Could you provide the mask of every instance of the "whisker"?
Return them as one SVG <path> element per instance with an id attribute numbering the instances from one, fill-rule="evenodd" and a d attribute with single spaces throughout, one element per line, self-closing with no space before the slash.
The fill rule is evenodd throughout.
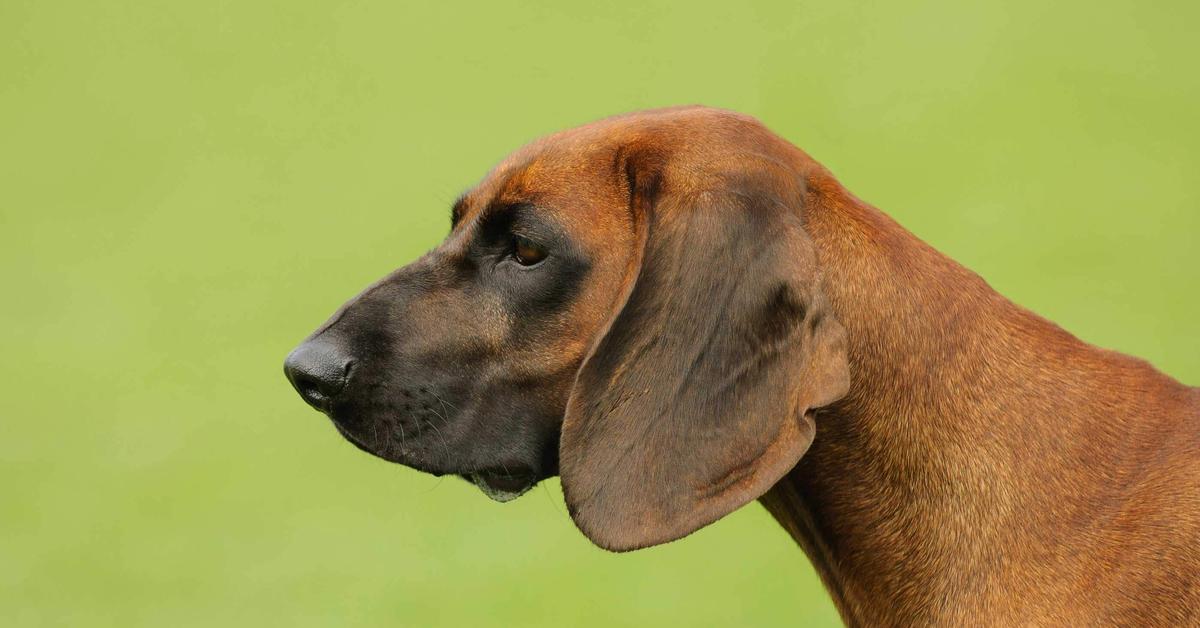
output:
<path id="1" fill-rule="evenodd" d="M 401 451 L 404 452 L 407 448 L 405 440 L 405 432 L 403 426 L 403 417 L 396 421 L 396 424 L 400 431 L 401 443 Z"/>
<path id="2" fill-rule="evenodd" d="M 432 421 L 428 421 L 428 425 L 433 428 L 442 443 L 443 449 L 443 455 L 446 461 L 450 461 L 450 452 L 448 444 L 443 435 L 437 427 L 435 423 Z M 443 423 L 448 425 L 448 419 L 447 419 L 431 408 L 427 408 L 437 417 L 442 419 Z"/>
<path id="3" fill-rule="evenodd" d="M 446 476 L 442 475 L 437 477 L 437 481 L 429 488 L 422 493 L 426 493 L 424 494 L 430 493 L 437 489 L 444 480 Z"/>
<path id="4" fill-rule="evenodd" d="M 561 515 L 565 515 L 566 513 L 562 508 L 553 498 L 550 494 L 545 482 L 539 482 L 539 483 L 546 498 L 551 504 L 554 509 Z"/>
<path id="5" fill-rule="evenodd" d="M 386 456 L 390 454 L 391 447 L 391 443 L 390 439 L 381 440 L 378 431 L 378 422 L 372 420 L 371 424 L 373 440 L 373 448 L 381 455 Z"/>
<path id="6" fill-rule="evenodd" d="M 441 403 L 443 404 L 443 410 L 447 406 L 456 410 L 460 410 L 455 406 L 438 395 L 437 393 L 430 390 L 429 392 Z M 449 414 L 449 412 L 446 413 Z"/>

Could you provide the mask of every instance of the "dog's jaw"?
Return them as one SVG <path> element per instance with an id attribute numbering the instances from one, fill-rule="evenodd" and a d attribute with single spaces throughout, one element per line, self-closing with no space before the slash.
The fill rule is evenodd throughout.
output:
<path id="1" fill-rule="evenodd" d="M 514 500 L 530 490 L 538 482 L 532 474 L 511 474 L 489 471 L 480 471 L 463 475 L 466 479 L 476 485 L 485 495 L 494 500 L 502 503 Z"/>

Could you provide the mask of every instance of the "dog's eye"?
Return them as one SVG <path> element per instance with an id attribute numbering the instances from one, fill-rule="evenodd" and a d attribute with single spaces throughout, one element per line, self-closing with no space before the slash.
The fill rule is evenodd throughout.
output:
<path id="1" fill-rule="evenodd" d="M 524 266 L 533 266 L 544 260 L 547 254 L 545 249 L 533 242 L 525 238 L 519 236 L 515 236 L 513 246 L 513 258 L 520 264 Z"/>

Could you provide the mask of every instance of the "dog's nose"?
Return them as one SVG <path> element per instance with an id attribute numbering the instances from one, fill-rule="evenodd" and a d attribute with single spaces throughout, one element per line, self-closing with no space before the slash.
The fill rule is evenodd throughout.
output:
<path id="1" fill-rule="evenodd" d="M 290 354 L 285 361 L 284 370 L 289 380 L 305 401 L 318 410 L 327 411 L 331 402 L 342 390 L 347 382 L 352 361 L 330 343 L 317 340 L 303 343 Z"/>

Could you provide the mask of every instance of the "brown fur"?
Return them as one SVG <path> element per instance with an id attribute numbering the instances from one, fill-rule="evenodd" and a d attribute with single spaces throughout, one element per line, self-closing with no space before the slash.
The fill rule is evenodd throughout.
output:
<path id="1" fill-rule="evenodd" d="M 658 152 L 693 151 L 709 162 L 717 154 L 736 161 L 751 151 L 767 162 L 781 196 L 801 190 L 800 217 L 816 248 L 833 314 L 846 329 L 852 383 L 847 396 L 816 414 L 816 438 L 806 456 L 760 500 L 809 555 L 849 625 L 1182 625 L 1200 622 L 1200 393 L 1169 378 L 1141 360 L 1092 346 L 994 292 L 981 278 L 923 243 L 881 212 L 850 194 L 819 164 L 754 121 L 731 113 L 689 108 L 616 118 L 605 134 L 632 135 Z"/>
<path id="2" fill-rule="evenodd" d="M 1182 625 L 1200 622 L 1200 393 L 1169 378 L 1144 361 L 1090 345 L 996 293 L 982 279 L 926 245 L 876 209 L 854 197 L 802 152 L 792 149 L 796 167 L 809 185 L 804 222 L 818 249 L 834 311 L 847 330 L 853 386 L 846 397 L 818 415 L 816 442 L 794 470 L 761 500 L 810 555 L 848 625 Z"/>
<path id="3" fill-rule="evenodd" d="M 676 539 L 758 498 L 808 554 L 848 625 L 990 625 L 1005 626 L 1180 625 L 1200 623 L 1200 391 L 1173 380 L 1141 360 L 1091 346 L 995 292 L 986 283 L 844 189 L 825 168 L 749 116 L 690 106 L 618 116 L 546 137 L 512 154 L 455 205 L 455 228 L 442 246 L 353 299 L 288 360 L 288 374 L 308 401 L 331 416 L 346 436 L 369 452 L 431 473 L 462 473 L 487 491 L 508 486 L 516 493 L 559 471 L 570 513 L 582 531 L 603 548 L 625 551 Z M 497 289 L 476 268 L 493 266 L 530 284 L 550 269 L 513 271 L 511 261 L 480 254 L 488 213 L 516 208 L 571 235 L 560 260 L 574 259 L 577 282 L 544 289 L 573 296 L 532 309 L 528 288 Z"/>

